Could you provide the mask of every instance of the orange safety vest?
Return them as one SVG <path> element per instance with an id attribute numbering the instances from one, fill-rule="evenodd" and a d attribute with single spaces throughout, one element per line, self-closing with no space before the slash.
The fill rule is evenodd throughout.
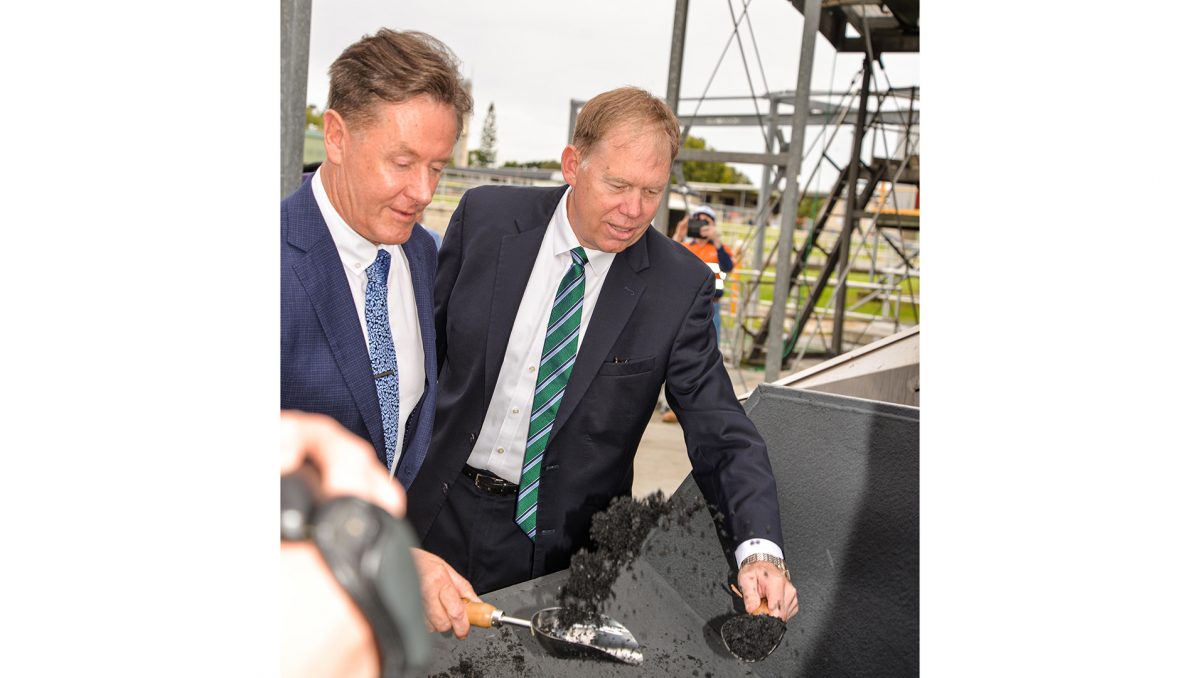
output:
<path id="1" fill-rule="evenodd" d="M 714 272 L 715 279 L 715 289 L 719 291 L 723 291 L 727 274 L 720 270 L 716 246 L 711 241 L 703 240 L 697 240 L 692 242 L 686 242 L 682 243 L 686 248 L 703 261 L 709 265 L 710 269 Z M 734 261 L 734 265 L 736 269 L 736 262 L 730 253 L 730 259 Z"/>

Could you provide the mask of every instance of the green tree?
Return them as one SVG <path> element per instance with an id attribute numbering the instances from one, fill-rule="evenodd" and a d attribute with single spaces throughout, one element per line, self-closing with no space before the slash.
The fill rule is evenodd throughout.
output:
<path id="1" fill-rule="evenodd" d="M 306 110 L 306 127 L 314 129 L 323 129 L 323 111 L 318 108 L 315 104 L 309 104 Z"/>
<path id="2" fill-rule="evenodd" d="M 750 183 L 749 178 L 727 164 L 722 162 L 683 161 L 682 166 L 684 178 L 690 182 L 721 183 Z M 717 150 L 708 146 L 703 138 L 688 136 L 683 143 L 683 148 L 699 150 Z"/>
<path id="3" fill-rule="evenodd" d="M 798 218 L 811 218 L 815 219 L 818 216 L 819 212 L 824 206 L 826 196 L 817 194 L 819 195 L 807 195 L 802 198 L 797 208 L 797 214 Z"/>
<path id="4" fill-rule="evenodd" d="M 488 109 L 481 132 L 480 145 L 479 149 L 469 152 L 470 164 L 475 166 L 492 167 L 496 159 L 496 148 L 497 136 L 494 103 L 489 103 Z"/>
<path id="5" fill-rule="evenodd" d="M 515 161 L 508 161 L 504 163 L 503 167 L 508 168 L 522 168 L 551 169 L 556 170 L 561 169 L 561 163 L 557 160 L 539 160 L 519 163 Z"/>

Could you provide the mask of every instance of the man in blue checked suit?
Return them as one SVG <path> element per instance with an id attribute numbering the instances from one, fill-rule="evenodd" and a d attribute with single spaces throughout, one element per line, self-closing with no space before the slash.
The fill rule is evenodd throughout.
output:
<path id="1" fill-rule="evenodd" d="M 437 382 L 433 311 L 436 252 L 433 238 L 416 221 L 430 201 L 443 168 L 448 164 L 465 115 L 473 106 L 449 49 L 428 35 L 383 30 L 348 47 L 331 66 L 329 99 L 323 122 L 327 160 L 281 203 L 281 408 L 327 414 L 374 446 L 379 463 L 407 490 L 426 458 L 431 441 Z M 468 629 L 460 598 L 475 597 L 470 585 L 434 555 L 419 551 L 415 556 L 422 579 L 429 624 L 441 632 L 453 628 L 461 638 Z"/>
<path id="2" fill-rule="evenodd" d="M 637 88 L 622 88 L 598 95 L 580 110 L 572 143 L 562 153 L 562 172 L 568 186 L 553 188 L 483 186 L 466 192 L 452 218 L 440 252 L 435 298 L 439 370 L 439 391 L 432 451 L 409 491 L 409 517 L 426 548 L 440 556 L 484 593 L 565 568 L 574 552 L 586 546 L 592 516 L 631 491 L 634 455 L 662 387 L 683 428 L 695 478 L 706 498 L 724 514 L 748 611 L 766 599 L 771 614 L 787 619 L 797 612 L 796 589 L 786 578 L 778 500 L 765 444 L 737 400 L 718 351 L 712 319 L 714 284 L 710 269 L 686 249 L 650 227 L 679 147 L 679 122 L 662 101 Z"/>

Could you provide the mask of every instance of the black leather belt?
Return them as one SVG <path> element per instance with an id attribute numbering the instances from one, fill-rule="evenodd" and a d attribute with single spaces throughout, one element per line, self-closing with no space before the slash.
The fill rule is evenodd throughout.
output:
<path id="1" fill-rule="evenodd" d="M 463 474 L 473 481 L 476 487 L 490 494 L 505 496 L 517 494 L 519 487 L 518 485 L 465 465 L 463 468 Z"/>

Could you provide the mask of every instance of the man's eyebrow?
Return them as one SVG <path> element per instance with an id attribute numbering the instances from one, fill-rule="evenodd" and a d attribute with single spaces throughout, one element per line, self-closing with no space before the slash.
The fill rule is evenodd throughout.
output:
<path id="1" fill-rule="evenodd" d="M 404 142 L 402 140 L 398 145 L 394 154 L 396 155 L 415 156 L 417 155 L 416 151 Z"/>
<path id="2" fill-rule="evenodd" d="M 398 143 L 396 150 L 393 155 L 398 156 L 404 156 L 412 158 L 420 156 L 417 151 L 404 142 L 402 141 Z M 438 158 L 431 161 L 435 163 L 450 164 L 453 160 L 453 155 L 449 155 L 442 158 Z"/>

